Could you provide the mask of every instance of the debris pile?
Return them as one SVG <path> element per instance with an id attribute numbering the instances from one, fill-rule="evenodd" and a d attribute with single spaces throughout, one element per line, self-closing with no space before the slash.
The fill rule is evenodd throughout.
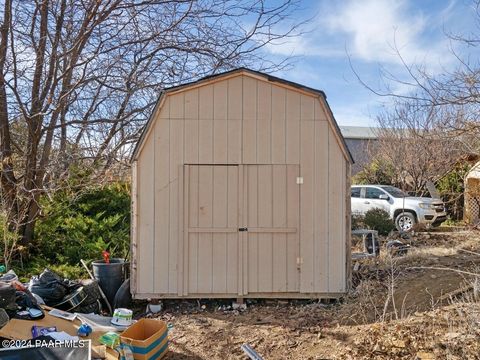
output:
<path id="1" fill-rule="evenodd" d="M 92 279 L 76 280 L 65 279 L 49 269 L 45 269 L 41 274 L 32 277 L 28 283 L 22 284 L 12 269 L 0 277 L 0 337 L 8 340 L 1 343 L 0 350 L 0 358 L 4 357 L 64 359 L 69 358 L 89 358 L 89 353 L 93 359 L 117 359 L 119 354 L 128 353 L 131 349 L 121 341 L 121 334 L 135 325 L 130 308 L 116 308 L 114 313 L 109 302 L 102 289 L 102 281 L 108 273 L 108 266 L 104 266 L 103 273 L 96 279 L 82 260 L 82 265 L 86 267 Z M 128 279 L 123 278 L 125 272 L 119 271 L 116 288 L 107 282 L 104 286 L 113 293 L 111 302 L 128 305 L 131 298 L 121 283 L 128 283 Z M 66 341 L 81 344 L 84 339 L 91 340 L 92 348 L 85 344 L 73 347 L 66 344 Z M 155 352 L 166 352 L 168 344 L 166 338 L 162 342 L 162 349 L 158 348 Z M 155 341 L 155 334 L 149 334 L 144 340 Z M 137 325 L 137 332 L 142 330 L 141 325 Z M 126 262 L 121 258 L 122 265 Z"/>

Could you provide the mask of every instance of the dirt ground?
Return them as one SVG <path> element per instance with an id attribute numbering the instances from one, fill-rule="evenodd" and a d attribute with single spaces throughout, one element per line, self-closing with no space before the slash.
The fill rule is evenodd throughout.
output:
<path id="1" fill-rule="evenodd" d="M 245 311 L 231 309 L 232 301 L 173 301 L 165 303 L 165 309 L 159 317 L 170 324 L 170 351 L 166 359 L 248 359 L 239 347 L 245 343 L 250 344 L 265 360 L 270 359 L 480 359 L 480 305 L 477 293 L 480 287 L 477 277 L 470 274 L 479 273 L 480 261 L 480 233 L 471 231 L 419 233 L 406 240 L 411 246 L 407 256 L 393 257 L 386 255 L 383 246 L 380 257 L 362 261 L 353 275 L 353 289 L 345 298 L 333 303 L 326 304 L 313 300 L 249 301 Z"/>

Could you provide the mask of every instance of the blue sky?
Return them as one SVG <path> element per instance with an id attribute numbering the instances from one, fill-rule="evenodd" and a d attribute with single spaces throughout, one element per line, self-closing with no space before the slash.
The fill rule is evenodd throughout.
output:
<path id="1" fill-rule="evenodd" d="M 309 31 L 299 37 L 271 46 L 267 50 L 271 56 L 296 56 L 292 69 L 276 73 L 275 75 L 316 88 L 324 90 L 337 120 L 340 125 L 375 126 L 375 116 L 384 108 L 388 106 L 390 99 L 375 95 L 358 82 L 349 62 L 349 55 L 353 67 L 365 82 L 375 88 L 380 88 L 386 84 L 380 73 L 384 69 L 400 79 L 408 76 L 394 48 L 399 50 L 405 62 L 411 65 L 424 66 L 429 73 L 436 74 L 453 69 L 458 63 L 452 53 L 452 49 L 463 57 L 469 56 L 470 49 L 461 46 L 447 38 L 446 33 L 467 34 L 476 30 L 474 2 L 470 0 L 345 0 L 338 1 L 324 0 L 304 0 L 301 16 L 314 17 L 307 27 Z M 409 88 L 391 81 L 390 87 L 400 93 L 408 92 Z"/>

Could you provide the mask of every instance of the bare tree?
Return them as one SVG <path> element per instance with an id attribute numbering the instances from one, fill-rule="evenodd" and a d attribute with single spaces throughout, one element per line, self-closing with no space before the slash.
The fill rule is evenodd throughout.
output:
<path id="1" fill-rule="evenodd" d="M 396 103 L 387 111 L 378 116 L 377 120 L 379 125 L 378 134 L 378 143 L 374 148 L 374 158 L 387 167 L 392 176 L 392 182 L 403 189 L 419 193 L 426 190 L 425 187 L 428 181 L 435 182 L 451 169 L 458 159 L 462 151 L 462 145 L 452 137 L 446 135 L 446 131 L 437 128 L 437 120 L 443 116 L 436 107 L 427 107 L 412 100 L 408 102 L 401 101 Z"/>
<path id="2" fill-rule="evenodd" d="M 380 69 L 385 85 L 376 89 L 364 81 L 359 73 L 351 66 L 358 80 L 368 89 L 377 95 L 389 99 L 388 106 L 377 120 L 380 129 L 380 144 L 376 151 L 377 155 L 388 159 L 388 164 L 394 165 L 397 184 L 404 184 L 408 189 L 416 190 L 421 189 L 427 179 L 434 181 L 451 169 L 454 164 L 465 156 L 480 155 L 480 62 L 476 56 L 461 56 L 458 52 L 458 48 L 476 51 L 480 43 L 480 0 L 471 0 L 474 5 L 476 20 L 476 28 L 468 34 L 445 34 L 451 42 L 451 51 L 445 56 L 453 56 L 456 62 L 456 66 L 445 68 L 440 72 L 432 73 L 426 66 L 407 63 L 398 47 L 393 46 L 398 58 L 403 65 L 404 72 L 401 76 L 396 75 L 385 68 Z M 407 92 L 397 92 L 398 85 L 411 90 Z"/>
<path id="3" fill-rule="evenodd" d="M 193 80 L 199 77 L 242 65 L 265 71 L 271 71 L 289 65 L 283 58 L 274 63 L 263 56 L 262 49 L 267 45 L 298 34 L 302 22 L 295 19 L 300 0 L 267 1 L 263 0 L 40 0 L 33 1 L 5 0 L 1 11 L 0 48 L 0 176 L 2 195 L 9 209 L 10 223 L 21 236 L 21 244 L 26 245 L 32 240 L 35 221 L 40 211 L 39 200 L 42 194 L 57 186 L 58 180 L 67 175 L 73 164 L 86 163 L 98 174 L 104 174 L 114 163 L 127 158 L 162 88 Z"/>

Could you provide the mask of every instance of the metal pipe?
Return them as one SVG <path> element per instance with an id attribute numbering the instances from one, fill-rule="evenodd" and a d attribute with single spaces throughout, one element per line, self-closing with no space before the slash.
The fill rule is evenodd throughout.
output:
<path id="1" fill-rule="evenodd" d="M 252 360 L 263 360 L 263 358 L 248 344 L 245 344 L 241 345 L 241 348 L 248 357 Z"/>

